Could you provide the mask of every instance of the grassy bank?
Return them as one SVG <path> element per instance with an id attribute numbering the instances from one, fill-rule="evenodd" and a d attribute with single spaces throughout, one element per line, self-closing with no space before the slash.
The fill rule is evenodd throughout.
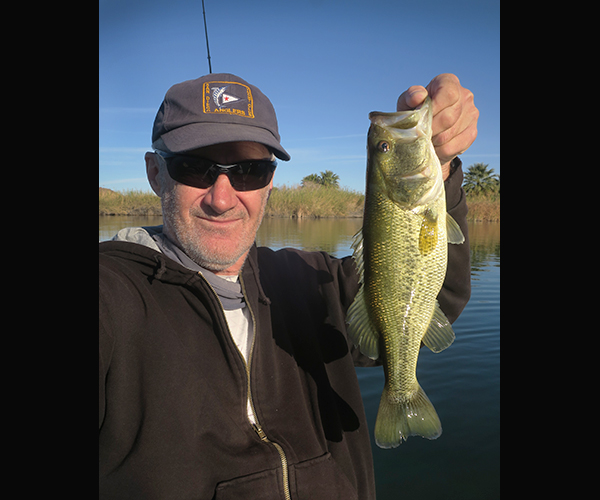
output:
<path id="1" fill-rule="evenodd" d="M 273 188 L 266 210 L 265 216 L 274 217 L 307 218 L 314 217 L 361 217 L 364 203 L 364 195 L 354 191 L 316 186 L 302 188 L 298 186 L 288 187 L 284 185 Z M 161 208 L 160 199 L 151 191 L 132 190 L 121 192 L 117 192 L 100 187 L 99 196 L 99 215 L 161 215 Z"/>
<path id="2" fill-rule="evenodd" d="M 467 195 L 467 202 L 468 208 L 467 221 L 481 221 L 500 222 L 500 194 L 481 194 L 479 195 Z"/>
<path id="3" fill-rule="evenodd" d="M 364 195 L 358 192 L 345 189 L 337 189 L 318 186 L 303 187 L 282 185 L 274 188 L 266 208 L 266 216 L 273 217 L 305 218 L 318 217 L 361 217 L 363 212 Z M 99 195 L 99 215 L 161 215 L 160 199 L 151 191 L 132 190 L 120 192 L 116 192 L 108 189 L 100 188 Z M 480 221 L 500 221 L 500 195 L 488 195 L 466 196 L 469 209 L 467 220 Z"/>
<path id="4" fill-rule="evenodd" d="M 99 188 L 99 215 L 162 215 L 160 198 L 151 191 L 131 190 L 120 192 L 116 192 L 109 189 Z"/>
<path id="5" fill-rule="evenodd" d="M 364 194 L 346 189 L 312 185 L 307 187 L 293 186 L 289 187 L 284 185 L 273 188 L 267 207 L 265 215 L 273 217 L 306 218 L 317 217 L 361 217 L 363 212 Z"/>

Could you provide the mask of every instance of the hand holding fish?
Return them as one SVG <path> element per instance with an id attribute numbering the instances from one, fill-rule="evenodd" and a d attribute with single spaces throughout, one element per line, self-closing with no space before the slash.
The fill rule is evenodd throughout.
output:
<path id="1" fill-rule="evenodd" d="M 411 86 L 399 96 L 397 103 L 397 111 L 403 111 L 417 108 L 430 94 L 433 105 L 432 142 L 442 167 L 442 174 L 445 181 L 449 175 L 450 163 L 456 156 L 465 152 L 474 141 L 477 135 L 477 122 L 479 115 L 479 110 L 475 107 L 473 92 L 461 86 L 459 79 L 454 74 L 442 74 L 435 77 L 426 87 L 420 86 Z"/>

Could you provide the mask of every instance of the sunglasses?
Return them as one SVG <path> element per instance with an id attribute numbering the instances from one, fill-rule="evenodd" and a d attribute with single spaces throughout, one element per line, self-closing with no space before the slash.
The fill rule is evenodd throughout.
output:
<path id="1" fill-rule="evenodd" d="M 263 160 L 249 160 L 230 165 L 222 165 L 209 160 L 194 156 L 178 155 L 157 150 L 154 152 L 164 158 L 171 178 L 180 183 L 189 186 L 204 189 L 211 187 L 216 181 L 220 174 L 225 174 L 236 191 L 250 191 L 263 188 L 270 183 L 277 165 L 277 161 Z"/>

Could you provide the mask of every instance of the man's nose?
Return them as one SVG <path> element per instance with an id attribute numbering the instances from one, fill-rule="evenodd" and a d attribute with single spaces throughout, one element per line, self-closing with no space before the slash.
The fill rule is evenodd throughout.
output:
<path id="1" fill-rule="evenodd" d="M 220 174 L 215 182 L 208 190 L 204 198 L 204 203 L 211 207 L 216 213 L 220 214 L 224 213 L 233 208 L 237 205 L 238 201 L 237 195 L 231 184 L 229 179 L 226 174 Z"/>

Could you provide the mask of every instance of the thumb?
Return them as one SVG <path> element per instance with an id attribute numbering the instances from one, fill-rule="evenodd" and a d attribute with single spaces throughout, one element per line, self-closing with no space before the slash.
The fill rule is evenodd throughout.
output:
<path id="1" fill-rule="evenodd" d="M 404 92 L 399 96 L 397 103 L 397 111 L 405 111 L 413 109 L 423 103 L 428 94 L 427 90 L 422 86 L 411 86 Z"/>

